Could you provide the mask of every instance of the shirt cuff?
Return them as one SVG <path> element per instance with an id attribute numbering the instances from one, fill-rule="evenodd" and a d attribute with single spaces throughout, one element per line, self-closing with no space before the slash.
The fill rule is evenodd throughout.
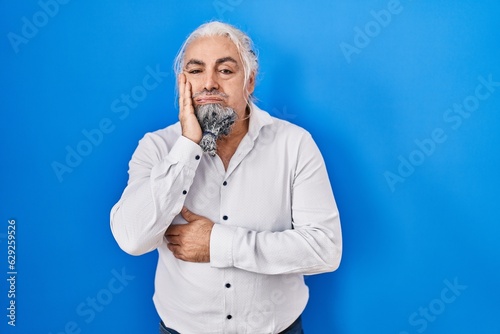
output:
<path id="1" fill-rule="evenodd" d="M 170 158 L 177 162 L 179 162 L 195 170 L 200 163 L 203 151 L 199 145 L 184 136 L 180 136 L 175 143 L 171 149 L 169 153 Z"/>
<path id="2" fill-rule="evenodd" d="M 233 242 L 234 236 L 236 232 L 236 228 L 230 226 L 218 224 L 214 224 L 212 230 L 210 238 L 210 261 L 211 267 L 220 268 L 226 268 L 234 266 L 233 255 Z"/>

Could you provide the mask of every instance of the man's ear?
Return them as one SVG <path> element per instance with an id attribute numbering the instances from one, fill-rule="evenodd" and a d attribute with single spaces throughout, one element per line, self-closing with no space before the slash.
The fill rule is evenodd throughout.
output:
<path id="1" fill-rule="evenodd" d="M 254 92 L 255 86 L 255 72 L 252 72 L 248 80 L 247 85 L 247 94 L 250 95 Z"/>

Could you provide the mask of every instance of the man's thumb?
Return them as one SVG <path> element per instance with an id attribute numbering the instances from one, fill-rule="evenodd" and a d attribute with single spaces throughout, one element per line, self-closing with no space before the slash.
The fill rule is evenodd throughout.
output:
<path id="1" fill-rule="evenodd" d="M 184 219 L 188 222 L 194 221 L 196 219 L 196 215 L 190 211 L 185 207 L 183 207 L 181 211 L 181 214 Z"/>

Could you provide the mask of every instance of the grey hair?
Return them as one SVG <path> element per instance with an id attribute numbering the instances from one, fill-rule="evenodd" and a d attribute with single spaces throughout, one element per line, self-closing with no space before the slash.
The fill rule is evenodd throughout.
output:
<path id="1" fill-rule="evenodd" d="M 255 53 L 253 43 L 249 36 L 240 30 L 233 26 L 219 21 L 211 21 L 200 26 L 190 34 L 181 47 L 174 61 L 174 71 L 177 78 L 181 72 L 182 73 L 184 65 L 184 58 L 186 49 L 192 41 L 200 37 L 217 36 L 226 36 L 235 44 L 242 62 L 244 71 L 244 89 L 246 90 L 249 79 L 252 73 L 257 74 L 258 66 L 258 61 L 256 51 Z"/>

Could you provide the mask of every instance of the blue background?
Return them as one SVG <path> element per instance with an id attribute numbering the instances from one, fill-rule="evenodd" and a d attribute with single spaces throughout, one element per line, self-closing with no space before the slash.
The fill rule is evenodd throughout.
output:
<path id="1" fill-rule="evenodd" d="M 177 121 L 172 60 L 185 37 L 198 25 L 210 19 L 222 19 L 248 32 L 260 52 L 260 72 L 256 94 L 262 109 L 309 129 L 323 153 L 341 214 L 345 250 L 339 271 L 306 278 L 312 297 L 303 317 L 306 333 L 500 333 L 500 244 L 499 240 L 500 102 L 500 6 L 497 1 L 366 0 L 362 1 L 270 1 L 231 0 L 209 1 L 62 1 L 51 7 L 43 6 L 55 0 L 0 1 L 1 102 L 0 143 L 1 152 L 0 309 L 0 333 L 157 333 L 158 319 L 151 300 L 156 257 L 155 252 L 135 258 L 120 251 L 109 230 L 109 212 L 126 184 L 129 158 L 143 134 Z M 7 326 L 7 221 L 15 218 L 17 238 L 16 327 Z M 53 170 L 55 162 L 65 165 L 70 149 L 85 153 L 60 175 Z M 147 91 L 141 87 L 149 69 L 161 71 L 157 87 Z M 461 116 L 452 110 L 465 103 L 474 111 Z M 127 105 L 120 99 L 133 93 L 138 103 Z M 85 144 L 85 131 L 95 134 L 93 145 Z M 96 133 L 103 121 L 106 132 Z M 481 80 L 497 82 L 486 87 Z M 26 26 L 35 23 L 36 32 Z"/>

